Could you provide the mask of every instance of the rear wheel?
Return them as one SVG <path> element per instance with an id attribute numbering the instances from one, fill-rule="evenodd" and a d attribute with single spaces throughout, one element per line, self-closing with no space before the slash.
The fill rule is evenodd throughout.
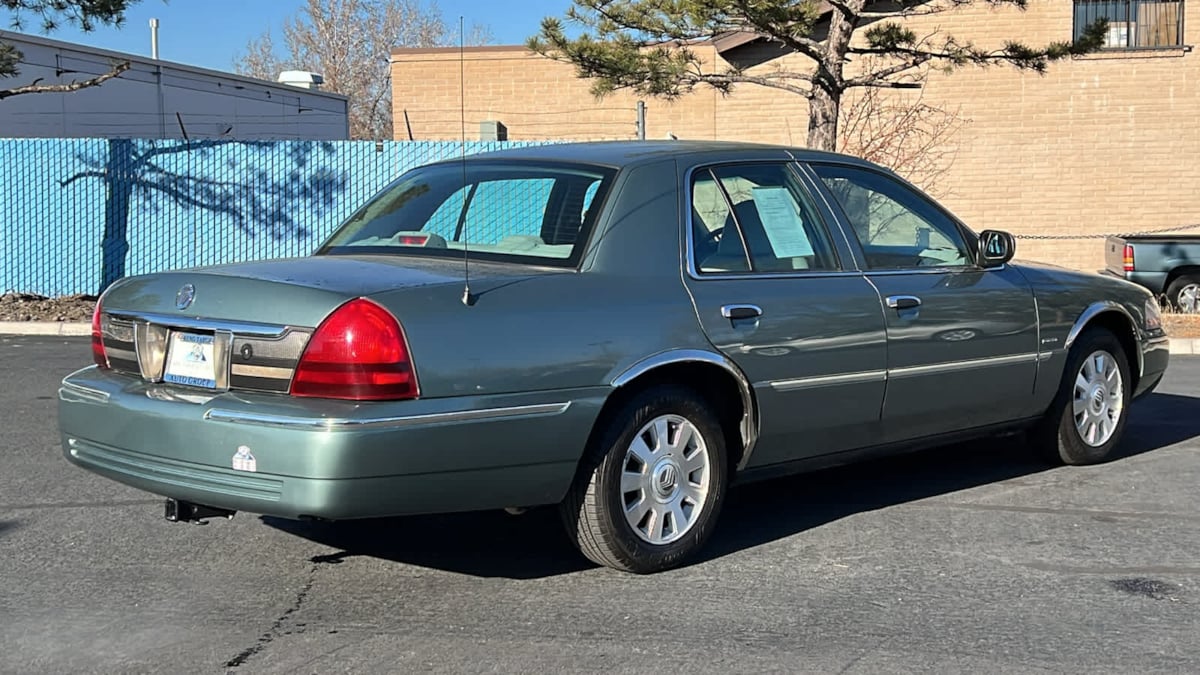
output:
<path id="1" fill-rule="evenodd" d="M 1071 350 L 1059 391 L 1041 423 L 1033 430 L 1031 440 L 1044 457 L 1051 462 L 1078 465 L 1095 463 L 1107 460 L 1123 435 L 1132 385 L 1127 357 L 1117 337 L 1105 329 L 1091 329 L 1082 333 Z"/>
<path id="2" fill-rule="evenodd" d="M 1200 313 L 1200 276 L 1194 275 L 1183 275 L 1176 279 L 1168 286 L 1167 297 L 1172 309 L 1187 314 Z"/>
<path id="3" fill-rule="evenodd" d="M 567 531 L 584 555 L 598 564 L 636 573 L 655 572 L 678 565 L 700 549 L 711 534 L 723 502 L 728 473 L 724 435 L 720 423 L 705 399 L 688 388 L 667 385 L 652 388 L 636 394 L 602 425 L 590 447 L 575 482 L 560 508 Z"/>

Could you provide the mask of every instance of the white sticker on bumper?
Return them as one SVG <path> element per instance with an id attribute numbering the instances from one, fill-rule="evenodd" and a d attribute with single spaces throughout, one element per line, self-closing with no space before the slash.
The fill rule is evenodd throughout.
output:
<path id="1" fill-rule="evenodd" d="M 256 460 L 248 446 L 239 446 L 235 454 L 232 459 L 232 468 L 235 470 L 252 472 L 256 472 Z"/>

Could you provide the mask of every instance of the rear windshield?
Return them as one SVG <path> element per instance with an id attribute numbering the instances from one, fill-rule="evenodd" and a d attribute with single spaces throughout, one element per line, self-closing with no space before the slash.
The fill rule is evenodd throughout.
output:
<path id="1" fill-rule="evenodd" d="M 549 265 L 577 266 L 600 206 L 613 180 L 614 169 L 574 165 L 467 161 L 463 164 L 439 164 L 411 170 L 353 214 L 316 254 L 381 253 L 443 257 L 461 257 L 468 246 L 472 257 Z"/>

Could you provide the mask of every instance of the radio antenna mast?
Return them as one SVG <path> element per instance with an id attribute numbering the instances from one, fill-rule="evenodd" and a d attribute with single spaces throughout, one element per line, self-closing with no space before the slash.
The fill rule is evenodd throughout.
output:
<path id="1" fill-rule="evenodd" d="M 464 289 L 461 301 L 466 306 L 473 306 L 477 299 L 471 292 L 469 282 L 469 240 L 466 228 L 468 203 L 466 149 L 465 104 L 465 42 L 464 17 L 460 14 L 460 134 L 461 140 L 460 159 L 462 174 L 462 180 L 463 210 L 461 214 L 463 225 L 461 232 L 463 247 L 464 281 Z"/>

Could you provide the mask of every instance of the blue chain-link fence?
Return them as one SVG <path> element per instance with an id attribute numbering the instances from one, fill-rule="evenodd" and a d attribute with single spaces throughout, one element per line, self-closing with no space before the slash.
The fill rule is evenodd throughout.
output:
<path id="1" fill-rule="evenodd" d="M 455 157 L 464 151 L 462 143 L 448 142 L 191 141 L 124 139 L 0 139 L 0 292 L 13 291 L 53 296 L 95 292 L 118 277 L 182 267 L 309 254 L 358 206 L 402 172 L 426 162 Z M 468 142 L 465 149 L 468 154 L 534 143 Z"/>

